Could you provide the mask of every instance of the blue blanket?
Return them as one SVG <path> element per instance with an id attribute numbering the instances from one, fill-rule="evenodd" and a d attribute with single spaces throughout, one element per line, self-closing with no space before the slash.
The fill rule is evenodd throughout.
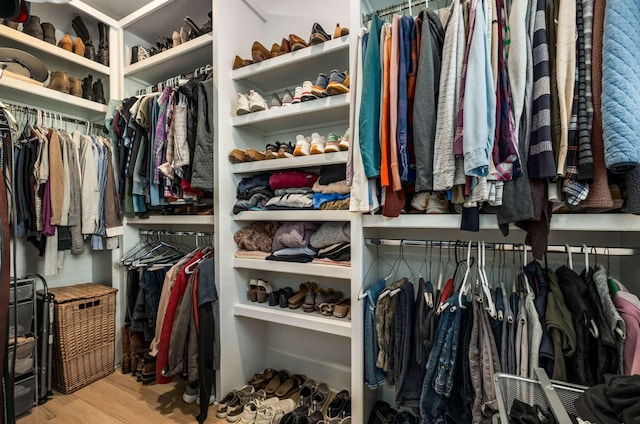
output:
<path id="1" fill-rule="evenodd" d="M 640 163 L 640 2 L 636 0 L 607 0 L 605 16 L 603 42 L 602 114 L 606 167 L 616 173 L 626 172 Z"/>

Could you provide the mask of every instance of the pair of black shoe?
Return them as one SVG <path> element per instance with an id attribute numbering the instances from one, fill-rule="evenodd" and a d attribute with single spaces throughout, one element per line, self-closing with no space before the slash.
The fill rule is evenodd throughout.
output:
<path id="1" fill-rule="evenodd" d="M 106 104 L 106 100 L 104 96 L 104 90 L 102 82 L 99 77 L 95 82 L 92 81 L 93 79 L 92 75 L 87 75 L 89 76 L 82 80 L 82 89 L 83 94 L 82 97 L 88 100 L 103 104 Z"/>
<path id="2" fill-rule="evenodd" d="M 310 414 L 308 406 L 300 406 L 293 411 L 289 413 L 284 415 L 281 421 L 281 424 L 316 424 L 323 421 L 323 415 L 321 411 L 316 411 Z"/>
<path id="3" fill-rule="evenodd" d="M 276 290 L 269 294 L 268 301 L 269 306 L 278 306 L 281 308 L 287 308 L 289 299 L 294 293 L 292 287 L 286 287 L 283 289 Z"/>
<path id="4" fill-rule="evenodd" d="M 417 424 L 420 422 L 418 418 L 409 412 L 405 411 L 399 412 L 390 406 L 387 402 L 381 401 L 376 401 L 369 417 L 368 424 Z"/>

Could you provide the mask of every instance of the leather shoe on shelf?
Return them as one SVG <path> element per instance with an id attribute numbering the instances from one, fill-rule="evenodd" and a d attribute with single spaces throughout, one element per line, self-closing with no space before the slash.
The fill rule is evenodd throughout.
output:
<path id="1" fill-rule="evenodd" d="M 3 19 L 2 24 L 11 28 L 15 30 L 17 30 L 19 25 L 19 22 L 11 21 L 12 20 Z"/>
<path id="2" fill-rule="evenodd" d="M 97 61 L 105 66 L 109 66 L 109 27 L 105 24 L 99 21 L 98 25 L 99 33 L 99 37 L 100 37 L 97 55 Z"/>
<path id="3" fill-rule="evenodd" d="M 234 59 L 233 68 L 234 70 L 246 66 L 253 64 L 253 61 L 248 59 L 243 59 L 240 57 L 236 55 Z"/>
<path id="4" fill-rule="evenodd" d="M 327 41 L 331 39 L 331 36 L 325 32 L 321 25 L 317 23 L 314 23 L 311 33 L 309 44 L 313 45 L 322 43 Z"/>
<path id="5" fill-rule="evenodd" d="M 56 44 L 55 31 L 55 27 L 50 23 L 42 23 L 41 25 L 43 33 L 43 39 L 44 41 L 54 45 Z"/>
<path id="6" fill-rule="evenodd" d="M 23 25 L 23 30 L 22 32 L 38 39 L 43 40 L 44 38 L 43 30 L 41 24 L 40 18 L 32 14 L 27 21 Z"/>
<path id="7" fill-rule="evenodd" d="M 345 27 L 341 27 L 339 23 L 337 23 L 334 32 L 333 38 L 335 39 L 349 34 L 349 29 Z"/>
<path id="8" fill-rule="evenodd" d="M 47 87 L 48 88 L 68 94 L 70 88 L 69 83 L 69 79 L 67 73 L 63 71 L 52 71 L 51 74 L 49 83 Z"/>
<path id="9" fill-rule="evenodd" d="M 73 42 L 71 38 L 68 34 L 65 34 L 60 40 L 58 43 L 58 47 L 71 52 L 73 51 Z"/>
<path id="10" fill-rule="evenodd" d="M 303 48 L 308 47 L 308 43 L 306 41 L 294 34 L 290 34 L 289 37 L 289 42 L 291 51 L 295 51 Z"/>
<path id="11" fill-rule="evenodd" d="M 289 53 L 291 52 L 291 48 L 289 42 L 289 40 L 285 38 L 283 38 L 280 45 L 280 52 L 281 56 L 283 54 Z"/>
<path id="12" fill-rule="evenodd" d="M 103 85 L 100 78 L 99 77 L 95 83 L 94 81 L 93 87 L 93 91 L 94 101 L 102 104 L 106 104 L 106 101 L 104 96 L 104 92 Z"/>
<path id="13" fill-rule="evenodd" d="M 254 63 L 260 62 L 267 59 L 271 58 L 271 52 L 259 42 L 255 41 L 252 46 L 252 56 Z"/>
<path id="14" fill-rule="evenodd" d="M 273 43 L 270 53 L 272 58 L 280 55 L 281 54 L 280 49 L 280 45 L 277 43 Z"/>
<path id="15" fill-rule="evenodd" d="M 93 86 L 92 75 L 88 75 L 88 77 L 84 78 L 82 81 L 82 97 L 87 100 L 94 101 L 93 90 Z"/>
<path id="16" fill-rule="evenodd" d="M 73 53 L 74 53 L 80 56 L 84 56 L 85 52 L 85 46 L 81 38 L 79 37 L 78 37 L 74 40 L 72 49 Z"/>
<path id="17" fill-rule="evenodd" d="M 78 78 L 74 77 L 68 77 L 69 85 L 69 94 L 79 97 L 82 97 L 83 93 L 82 85 L 82 81 Z"/>

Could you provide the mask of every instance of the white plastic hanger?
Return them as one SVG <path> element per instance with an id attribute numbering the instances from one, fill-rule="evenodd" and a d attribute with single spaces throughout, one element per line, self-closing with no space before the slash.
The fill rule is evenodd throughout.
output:
<path id="1" fill-rule="evenodd" d="M 570 244 L 565 244 L 565 248 L 566 252 L 568 255 L 568 266 L 572 271 L 573 269 L 573 264 L 571 248 L 569 245 Z"/>
<path id="2" fill-rule="evenodd" d="M 486 264 L 486 256 L 485 243 L 486 242 L 482 241 L 478 243 L 479 260 L 478 273 L 487 304 L 485 308 L 493 319 L 497 319 L 497 313 L 495 305 L 493 300 L 491 291 L 486 274 L 485 266 Z"/>

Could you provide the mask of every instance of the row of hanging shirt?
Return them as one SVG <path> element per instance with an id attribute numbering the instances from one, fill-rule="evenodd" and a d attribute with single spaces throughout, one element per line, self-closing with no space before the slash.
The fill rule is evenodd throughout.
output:
<path id="1" fill-rule="evenodd" d="M 86 134 L 77 129 L 69 134 L 66 122 L 52 120 L 48 126 L 36 119 L 31 112 L 21 113 L 14 107 L 15 123 L 13 130 L 7 129 L 3 135 L 5 142 L 3 146 L 4 159 L 11 170 L 10 184 L 15 201 L 17 236 L 25 238 L 37 248 L 40 256 L 44 256 L 44 275 L 49 276 L 58 274 L 64 265 L 64 253 L 69 250 L 74 256 L 85 253 L 85 240 L 90 240 L 92 250 L 114 249 L 118 247 L 118 237 L 123 231 L 115 174 L 117 157 L 113 143 L 109 138 L 96 134 Z"/>
<path id="2" fill-rule="evenodd" d="M 121 183 L 119 192 L 123 205 L 125 215 L 131 216 L 153 210 L 160 210 L 170 205 L 198 204 L 211 205 L 214 185 L 213 126 L 213 86 L 211 74 L 204 73 L 185 81 L 178 87 L 165 86 L 162 92 L 126 98 L 117 109 L 114 120 L 121 160 L 118 167 L 118 175 Z"/>
<path id="3" fill-rule="evenodd" d="M 402 252 L 388 276 L 369 287 L 364 294 L 365 308 L 364 338 L 365 352 L 365 383 L 372 388 L 386 383 L 395 387 L 396 406 L 420 409 L 423 422 L 439 422 L 446 415 L 457 422 L 483 422 L 498 411 L 492 378 L 495 372 L 504 372 L 528 378 L 533 375 L 533 368 L 540 366 L 554 379 L 590 386 L 603 381 L 604 374 L 640 373 L 640 353 L 637 336 L 640 328 L 640 301 L 618 281 L 610 277 L 602 264 L 591 268 L 587 260 L 585 270 L 579 275 L 568 266 L 561 266 L 555 272 L 534 261 L 514 272 L 511 293 L 505 288 L 506 266 L 500 266 L 497 277 L 488 276 L 485 269 L 486 260 L 483 243 L 479 243 L 477 264 L 468 248 L 467 260 L 458 262 L 452 277 L 442 286 L 448 268 L 438 263 L 437 284 L 421 279 L 415 281 L 413 276 L 396 280 L 394 276 L 403 261 L 413 274 Z"/>

